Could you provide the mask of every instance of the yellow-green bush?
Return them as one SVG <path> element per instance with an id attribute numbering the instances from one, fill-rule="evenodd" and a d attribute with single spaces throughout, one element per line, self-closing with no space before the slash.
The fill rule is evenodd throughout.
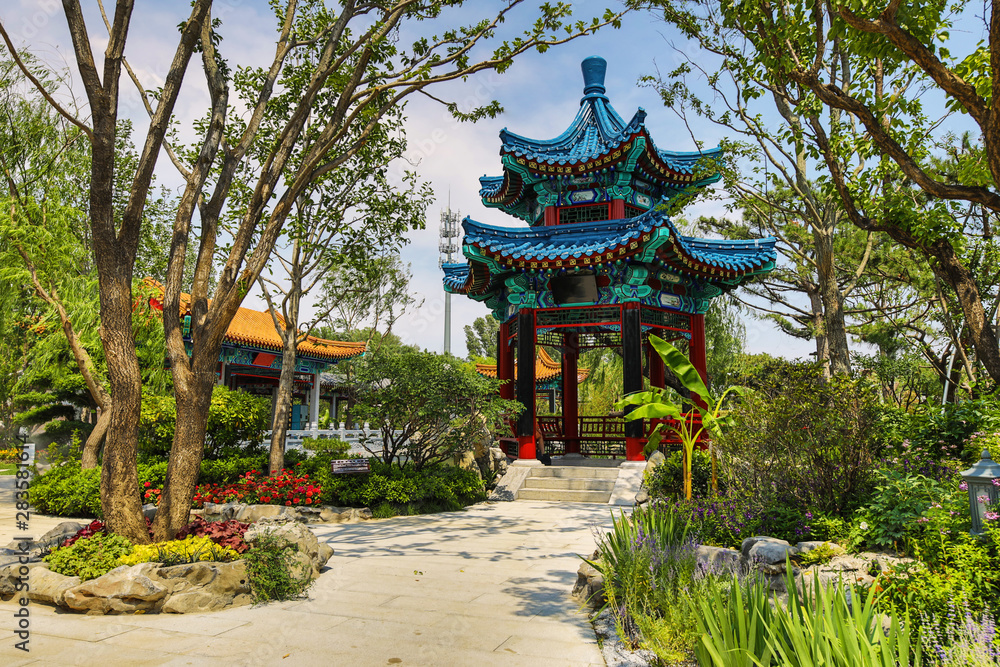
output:
<path id="1" fill-rule="evenodd" d="M 118 558 L 118 565 L 133 565 L 149 562 L 158 562 L 167 565 L 185 564 L 201 561 L 220 561 L 225 562 L 235 560 L 241 557 L 235 550 L 215 544 L 210 538 L 190 536 L 182 540 L 176 540 L 136 546 L 131 553 Z"/>

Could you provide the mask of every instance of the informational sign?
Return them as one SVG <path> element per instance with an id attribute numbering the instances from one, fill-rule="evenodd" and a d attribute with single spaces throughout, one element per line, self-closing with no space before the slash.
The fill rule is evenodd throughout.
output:
<path id="1" fill-rule="evenodd" d="M 363 458 L 361 459 L 349 459 L 333 460 L 331 463 L 331 472 L 334 474 L 364 473 L 370 472 L 369 460 Z"/>

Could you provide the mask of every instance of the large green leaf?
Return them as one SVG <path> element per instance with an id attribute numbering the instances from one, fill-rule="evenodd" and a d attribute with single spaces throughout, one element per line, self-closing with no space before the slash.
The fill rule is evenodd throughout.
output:
<path id="1" fill-rule="evenodd" d="M 704 400 L 709 400 L 709 392 L 698 370 L 682 352 L 668 342 L 654 335 L 649 335 L 649 342 L 662 359 L 664 363 L 678 378 L 684 387 L 696 394 Z"/>

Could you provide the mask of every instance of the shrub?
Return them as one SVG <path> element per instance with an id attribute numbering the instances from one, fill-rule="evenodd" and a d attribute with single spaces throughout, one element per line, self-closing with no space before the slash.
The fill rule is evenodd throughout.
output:
<path id="1" fill-rule="evenodd" d="M 702 544 L 739 548 L 744 538 L 762 533 L 761 525 L 762 511 L 754 499 L 748 496 L 732 493 L 716 498 L 693 498 L 689 501 L 684 499 L 662 499 L 650 503 L 656 510 L 673 514 L 690 523 L 690 529 Z"/>
<path id="2" fill-rule="evenodd" d="M 304 438 L 302 442 L 304 449 L 312 451 L 323 452 L 329 453 L 333 459 L 342 459 L 349 458 L 351 446 L 350 444 L 337 438 Z"/>
<path id="3" fill-rule="evenodd" d="M 385 464 L 372 459 L 370 472 L 361 474 L 337 475 L 330 474 L 328 469 L 322 473 L 323 499 L 326 504 L 376 507 L 386 502 L 396 509 L 395 513 L 418 513 L 440 511 L 454 511 L 485 498 L 485 489 L 479 476 L 474 472 L 451 466 L 429 466 L 421 471 Z"/>
<path id="4" fill-rule="evenodd" d="M 928 614 L 921 611 L 921 643 L 924 653 L 937 660 L 939 665 L 961 665 L 969 667 L 992 667 L 1000 662 L 1000 649 L 997 645 L 996 636 L 996 622 L 988 609 L 977 615 L 973 614 L 965 604 L 951 604 L 947 614 Z"/>
<path id="5" fill-rule="evenodd" d="M 982 447 L 971 437 L 977 433 L 991 433 L 1000 430 L 1000 401 L 993 397 L 966 401 L 957 405 L 925 407 L 921 412 L 905 416 L 904 424 L 896 429 L 893 445 L 901 449 L 905 442 L 911 452 L 919 453 L 938 461 L 954 459 L 959 459 L 965 464 L 971 464 L 978 460 Z"/>
<path id="6" fill-rule="evenodd" d="M 141 563 L 154 562 L 161 563 L 168 566 L 192 563 L 202 561 L 226 562 L 238 559 L 240 555 L 235 550 L 218 545 L 208 537 L 196 537 L 192 535 L 182 539 L 135 546 L 129 554 L 119 557 L 118 565 L 136 565 Z"/>
<path id="7" fill-rule="evenodd" d="M 101 576 L 118 566 L 120 558 L 132 552 L 133 546 L 129 540 L 122 536 L 114 534 L 97 533 L 89 537 L 77 540 L 72 546 L 56 548 L 44 559 L 52 571 L 68 576 L 78 576 L 84 581 Z"/>
<path id="8" fill-rule="evenodd" d="M 244 556 L 252 596 L 255 603 L 261 603 L 271 600 L 288 600 L 296 597 L 305 591 L 309 585 L 308 573 L 296 578 L 292 572 L 293 556 L 296 552 L 296 546 L 270 533 L 261 534 L 255 545 Z"/>
<path id="9" fill-rule="evenodd" d="M 678 450 L 669 454 L 664 462 L 654 468 L 646 475 L 645 480 L 647 487 L 652 498 L 680 497 L 683 493 L 683 475 L 682 452 Z M 692 454 L 692 496 L 708 497 L 711 493 L 711 458 L 707 451 L 694 450 Z M 720 492 L 725 491 L 724 487 L 720 487 Z"/>
<path id="10" fill-rule="evenodd" d="M 204 456 L 209 460 L 257 454 L 261 452 L 260 444 L 269 425 L 270 403 L 265 397 L 257 397 L 243 392 L 233 391 L 217 385 L 213 390 L 207 426 Z M 165 458 L 169 453 L 173 440 L 176 417 L 176 406 L 173 396 L 144 394 L 141 408 L 139 442 L 139 456 L 145 460 Z"/>
<path id="11" fill-rule="evenodd" d="M 723 455 L 719 457 L 724 480 L 733 488 L 756 498 L 760 503 L 770 505 L 774 499 L 804 511 L 820 511 L 827 515 L 848 516 L 867 498 L 883 446 L 876 434 L 880 412 L 877 394 L 865 380 L 835 377 L 827 381 L 823 379 L 820 366 L 813 364 L 782 364 L 780 373 L 766 374 L 747 381 L 759 391 L 747 396 L 730 414 L 732 424 L 715 443 Z"/>
<path id="12" fill-rule="evenodd" d="M 217 545 L 231 549 L 240 554 L 245 553 L 249 548 L 244 540 L 244 536 L 250 525 L 236 520 L 209 522 L 200 517 L 196 517 L 193 521 L 179 531 L 176 536 L 178 540 L 189 536 L 206 537 L 212 540 Z"/>
<path id="13" fill-rule="evenodd" d="M 35 477 L 29 489 L 30 503 L 38 513 L 69 517 L 101 517 L 100 492 L 100 479 L 101 469 L 82 470 L 79 461 L 68 461 L 51 468 L 43 474 Z"/>
<path id="14" fill-rule="evenodd" d="M 21 448 L 16 446 L 15 446 L 3 449 L 0 449 L 0 464 L 21 463 Z"/>

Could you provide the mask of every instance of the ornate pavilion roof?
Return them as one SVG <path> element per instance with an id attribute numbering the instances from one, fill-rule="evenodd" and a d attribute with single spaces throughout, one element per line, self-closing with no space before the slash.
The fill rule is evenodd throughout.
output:
<path id="1" fill-rule="evenodd" d="M 480 195 L 486 206 L 499 208 L 516 217 L 535 223 L 539 221 L 539 200 L 559 190 L 588 189 L 591 185 L 616 187 L 619 195 L 634 195 L 631 203 L 645 209 L 664 196 L 671 197 L 687 189 L 698 188 L 718 180 L 720 176 L 711 166 L 711 161 L 722 157 L 718 148 L 694 152 L 676 152 L 657 149 L 645 126 L 646 112 L 640 107 L 627 124 L 611 105 L 604 84 L 607 62 L 593 55 L 582 62 L 585 85 L 579 111 L 570 126 L 556 138 L 548 140 L 529 139 L 504 129 L 500 132 L 503 175 L 480 177 Z M 564 204 L 579 203 L 570 197 Z"/>
<path id="2" fill-rule="evenodd" d="M 562 367 L 560 362 L 553 359 L 544 348 L 539 347 L 536 354 L 535 373 L 536 383 L 548 382 L 559 378 L 562 374 Z M 497 378 L 497 364 L 476 364 L 476 370 L 481 375 L 491 378 Z M 589 368 L 578 368 L 577 376 L 578 383 L 583 382 L 589 374 Z M 515 366 L 515 380 L 517 376 L 517 370 Z"/>
<path id="3" fill-rule="evenodd" d="M 635 217 L 617 220 L 538 227 L 505 227 L 483 224 L 467 218 L 462 222 L 464 231 L 463 250 L 470 263 L 444 265 L 444 285 L 448 291 L 476 296 L 491 291 L 498 275 L 519 270 L 552 270 L 593 267 L 627 259 L 658 260 L 675 272 L 710 281 L 725 281 L 735 286 L 755 274 L 770 270 L 776 258 L 774 238 L 745 241 L 700 239 L 681 235 L 663 210 L 653 209 Z"/>
<path id="4" fill-rule="evenodd" d="M 224 340 L 223 345 L 248 347 L 264 350 L 271 350 L 280 352 L 283 348 L 283 343 L 275 328 L 270 313 L 240 307 L 228 328 Z M 329 340 L 313 336 L 309 336 L 297 346 L 298 356 L 326 361 L 338 361 L 360 356 L 366 351 L 366 342 L 349 342 Z M 161 298 L 151 297 L 150 304 L 153 308 L 162 311 L 162 301 L 163 285 L 148 277 L 143 283 L 159 294 Z M 182 293 L 181 298 L 182 315 L 189 314 L 190 295 Z M 278 321 L 284 329 L 285 323 L 281 315 L 277 314 Z"/>

